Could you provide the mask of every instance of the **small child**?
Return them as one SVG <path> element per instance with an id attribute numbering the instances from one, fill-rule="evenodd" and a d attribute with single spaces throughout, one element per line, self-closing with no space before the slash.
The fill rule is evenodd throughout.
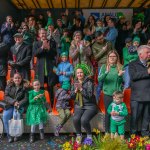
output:
<path id="1" fill-rule="evenodd" d="M 103 34 L 105 29 L 104 27 L 104 24 L 102 20 L 98 19 L 96 23 L 96 32 L 101 31 Z"/>
<path id="2" fill-rule="evenodd" d="M 131 38 L 127 38 L 125 41 L 126 45 L 123 49 L 123 53 L 124 69 L 125 70 L 124 77 L 124 89 L 126 89 L 130 87 L 130 83 L 129 68 L 129 63 L 138 59 L 137 48 L 139 46 L 140 40 L 138 37 L 136 37 L 133 39 L 133 43 L 132 44 L 132 40 Z"/>
<path id="3" fill-rule="evenodd" d="M 71 38 L 69 36 L 69 30 L 65 28 L 63 31 L 63 36 L 61 38 L 61 53 L 66 52 L 68 54 L 69 54 L 69 50 L 71 43 Z"/>
<path id="4" fill-rule="evenodd" d="M 124 102 L 123 101 L 123 93 L 119 91 L 117 91 L 113 93 L 113 101 L 109 106 L 107 110 L 107 111 L 111 116 L 110 122 L 110 126 L 111 138 L 113 139 L 116 132 L 118 131 L 118 135 L 119 134 L 121 139 L 124 139 L 124 135 L 125 131 L 124 130 L 124 126 L 126 121 L 125 120 L 125 116 L 129 115 L 128 114 L 128 111 L 126 106 Z"/>
<path id="5" fill-rule="evenodd" d="M 59 136 L 59 132 L 63 126 L 67 121 L 70 117 L 71 114 L 70 113 L 69 101 L 71 98 L 70 94 L 68 93 L 70 88 L 70 83 L 68 81 L 64 81 L 66 82 L 63 82 L 62 87 L 56 91 L 56 97 L 57 101 L 56 106 L 58 113 L 59 111 L 59 116 L 61 120 L 60 121 L 56 127 L 55 134 L 55 136 Z"/>
<path id="6" fill-rule="evenodd" d="M 64 53 L 61 53 L 61 62 L 58 66 L 56 70 L 56 73 L 59 77 L 59 81 L 61 85 L 64 81 L 69 81 L 69 83 L 73 74 L 73 66 L 69 63 L 68 58 L 68 54 L 66 52 L 62 52 Z"/>
<path id="7" fill-rule="evenodd" d="M 34 80 L 33 83 L 33 90 L 29 91 L 29 104 L 26 115 L 26 121 L 27 125 L 31 126 L 30 143 L 33 143 L 34 141 L 34 136 L 36 125 L 39 125 L 40 135 L 40 139 L 43 140 L 44 138 L 44 123 L 46 123 L 48 118 L 48 116 L 45 105 L 46 99 L 44 94 L 44 90 L 41 90 L 40 88 L 40 84 L 39 80 Z"/>

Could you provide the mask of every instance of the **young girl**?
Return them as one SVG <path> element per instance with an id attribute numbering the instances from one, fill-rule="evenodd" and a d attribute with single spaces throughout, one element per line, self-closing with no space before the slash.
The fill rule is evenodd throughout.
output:
<path id="1" fill-rule="evenodd" d="M 107 110 L 107 111 L 111 116 L 110 122 L 110 126 L 111 138 L 113 139 L 116 132 L 117 130 L 119 134 L 121 139 L 124 139 L 124 133 L 125 133 L 124 129 L 124 125 L 126 121 L 125 120 L 125 116 L 129 115 L 128 114 L 127 108 L 124 102 L 123 101 L 123 93 L 119 91 L 117 91 L 113 93 L 113 101 L 109 106 Z"/>
<path id="2" fill-rule="evenodd" d="M 44 94 L 44 91 L 42 90 L 40 90 L 40 82 L 38 80 L 34 80 L 33 83 L 33 90 L 29 91 L 29 106 L 27 110 L 26 119 L 26 121 L 27 125 L 31 126 L 31 132 L 30 139 L 30 143 L 33 143 L 34 141 L 34 137 L 35 129 L 36 125 L 39 125 L 40 135 L 40 139 L 43 140 L 44 138 L 44 128 L 43 124 L 47 122 L 48 116 L 45 105 L 44 104 L 46 101 Z"/>

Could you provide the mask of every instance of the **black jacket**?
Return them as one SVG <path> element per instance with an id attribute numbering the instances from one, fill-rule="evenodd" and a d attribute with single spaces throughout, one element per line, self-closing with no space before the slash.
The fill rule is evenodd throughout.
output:
<path id="1" fill-rule="evenodd" d="M 143 101 L 141 102 L 147 101 L 145 102 L 150 102 L 150 75 L 149 75 L 147 70 L 148 68 L 142 64 L 143 63 L 139 60 L 137 60 L 135 61 L 130 63 L 129 66 L 129 73 L 131 80 L 131 100 L 138 101 Z"/>
<path id="2" fill-rule="evenodd" d="M 0 42 L 0 76 L 6 76 L 7 74 L 7 68 L 8 56 L 9 46 L 2 42 L 1 44 Z"/>
<path id="3" fill-rule="evenodd" d="M 86 77 L 83 82 L 82 85 L 82 89 L 83 89 L 81 93 L 83 98 L 83 106 L 81 108 L 85 109 L 97 109 L 96 100 L 94 93 L 94 83 L 92 79 L 90 77 Z M 76 98 L 76 93 L 74 92 L 75 90 L 75 83 L 78 83 L 78 81 L 75 81 L 72 87 L 71 94 L 71 98 L 75 100 Z M 80 102 L 75 102 L 75 106 L 76 108 L 80 108 L 80 106 L 79 103 Z"/>
<path id="4" fill-rule="evenodd" d="M 29 82 L 27 80 L 23 80 L 21 84 L 17 90 L 17 88 L 14 83 L 12 79 L 10 80 L 9 80 L 5 90 L 5 96 L 4 98 L 7 103 L 13 106 L 16 101 L 19 102 L 19 106 L 21 107 L 25 105 L 26 103 L 27 105 L 28 100 L 27 91 L 29 87 Z"/>
<path id="5" fill-rule="evenodd" d="M 42 46 L 42 41 L 38 41 L 34 43 L 33 48 L 33 56 L 36 57 L 37 57 L 36 73 L 36 77 L 38 78 L 40 82 L 42 87 L 44 86 L 45 67 L 45 61 L 47 65 L 46 64 L 48 76 L 48 82 L 49 86 L 51 86 L 55 85 L 58 81 L 58 78 L 55 73 L 54 75 L 53 69 L 56 64 L 56 60 L 55 58 L 57 54 L 56 48 L 56 44 L 54 40 L 52 39 L 50 39 L 50 50 L 46 50 L 41 48 Z"/>
<path id="6" fill-rule="evenodd" d="M 13 45 L 10 50 L 11 51 L 12 59 L 13 61 L 13 55 L 17 56 L 16 57 L 16 61 L 17 65 L 14 67 L 12 67 L 11 76 L 12 77 L 16 71 L 16 70 L 23 75 L 23 78 L 29 80 L 30 78 L 30 63 L 32 55 L 32 51 L 31 47 L 27 45 L 24 42 L 20 47 L 17 53 L 16 54 L 15 49 Z"/>

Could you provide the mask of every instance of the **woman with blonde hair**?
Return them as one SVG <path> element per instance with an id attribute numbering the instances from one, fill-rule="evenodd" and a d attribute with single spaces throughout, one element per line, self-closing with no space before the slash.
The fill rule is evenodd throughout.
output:
<path id="1" fill-rule="evenodd" d="M 108 108 L 108 107 L 113 100 L 113 93 L 116 91 L 122 91 L 122 84 L 123 80 L 122 76 L 124 72 L 122 69 L 122 65 L 120 63 L 119 57 L 118 53 L 114 50 L 113 50 L 109 52 L 107 56 L 107 60 L 106 64 L 102 65 L 100 75 L 99 73 L 98 80 L 103 82 L 103 86 L 104 100 L 105 110 L 109 109 Z M 106 111 L 105 118 L 105 132 L 108 133 L 110 128 L 110 116 Z"/>

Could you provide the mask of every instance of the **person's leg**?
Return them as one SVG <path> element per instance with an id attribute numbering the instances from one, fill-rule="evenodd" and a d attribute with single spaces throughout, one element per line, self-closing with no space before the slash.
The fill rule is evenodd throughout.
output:
<path id="1" fill-rule="evenodd" d="M 124 89 L 126 89 L 130 87 L 130 80 L 129 71 L 129 67 L 127 65 L 125 68 L 125 72 L 123 78 L 124 76 Z"/>
<path id="2" fill-rule="evenodd" d="M 59 111 L 59 116 L 60 120 L 57 126 L 56 127 L 54 135 L 57 136 L 59 136 L 59 133 L 61 129 L 64 124 L 64 122 L 66 118 L 65 110 L 63 109 L 57 109 L 58 113 Z"/>
<path id="3" fill-rule="evenodd" d="M 71 115 L 71 113 L 69 109 L 65 109 L 66 118 L 64 122 L 64 124 L 67 122 Z"/>
<path id="4" fill-rule="evenodd" d="M 29 142 L 32 143 L 35 141 L 34 137 L 36 126 L 37 125 L 31 125 L 31 130 Z"/>
<path id="5" fill-rule="evenodd" d="M 10 121 L 13 117 L 13 113 L 14 107 L 12 107 L 8 109 L 3 111 L 3 117 L 4 127 L 7 134 L 8 136 L 9 134 L 9 119 Z"/>
<path id="6" fill-rule="evenodd" d="M 144 109 L 143 110 L 142 121 L 142 125 L 141 132 L 142 136 L 150 136 L 149 128 L 150 116 L 150 103 L 143 103 L 144 107 L 143 105 Z"/>
<path id="7" fill-rule="evenodd" d="M 140 103 L 136 101 L 131 100 L 131 118 L 130 123 L 131 121 L 130 126 L 130 128 L 131 134 L 136 134 L 137 133 L 138 123 L 139 117 L 141 114 L 143 107 L 144 106 Z"/>
<path id="8" fill-rule="evenodd" d="M 81 118 L 84 112 L 85 111 L 79 108 L 75 108 L 75 110 L 73 118 L 73 123 L 77 134 L 81 134 Z"/>
<path id="9" fill-rule="evenodd" d="M 113 98 L 114 97 L 110 96 L 104 94 L 104 103 L 106 112 L 105 115 L 105 132 L 107 132 L 107 134 L 110 130 L 110 114 L 108 114 L 107 110 L 109 106 L 113 100 Z"/>
<path id="10" fill-rule="evenodd" d="M 40 139 L 43 140 L 44 138 L 44 125 L 45 124 L 41 123 L 39 125 L 40 137 Z"/>
<path id="11" fill-rule="evenodd" d="M 87 134 L 87 137 L 92 137 L 91 127 L 90 122 L 93 117 L 97 114 L 97 110 L 95 110 L 91 109 L 91 111 L 89 108 L 88 110 L 84 110 L 84 112 L 81 118 L 81 124 L 85 130 Z"/>
<path id="12" fill-rule="evenodd" d="M 110 127 L 111 137 L 113 139 L 116 132 L 117 127 L 116 124 L 111 121 L 110 123 Z"/>
<path id="13" fill-rule="evenodd" d="M 125 125 L 124 123 L 120 125 L 118 125 L 118 132 L 122 141 L 124 139 L 125 129 L 124 125 Z"/>

